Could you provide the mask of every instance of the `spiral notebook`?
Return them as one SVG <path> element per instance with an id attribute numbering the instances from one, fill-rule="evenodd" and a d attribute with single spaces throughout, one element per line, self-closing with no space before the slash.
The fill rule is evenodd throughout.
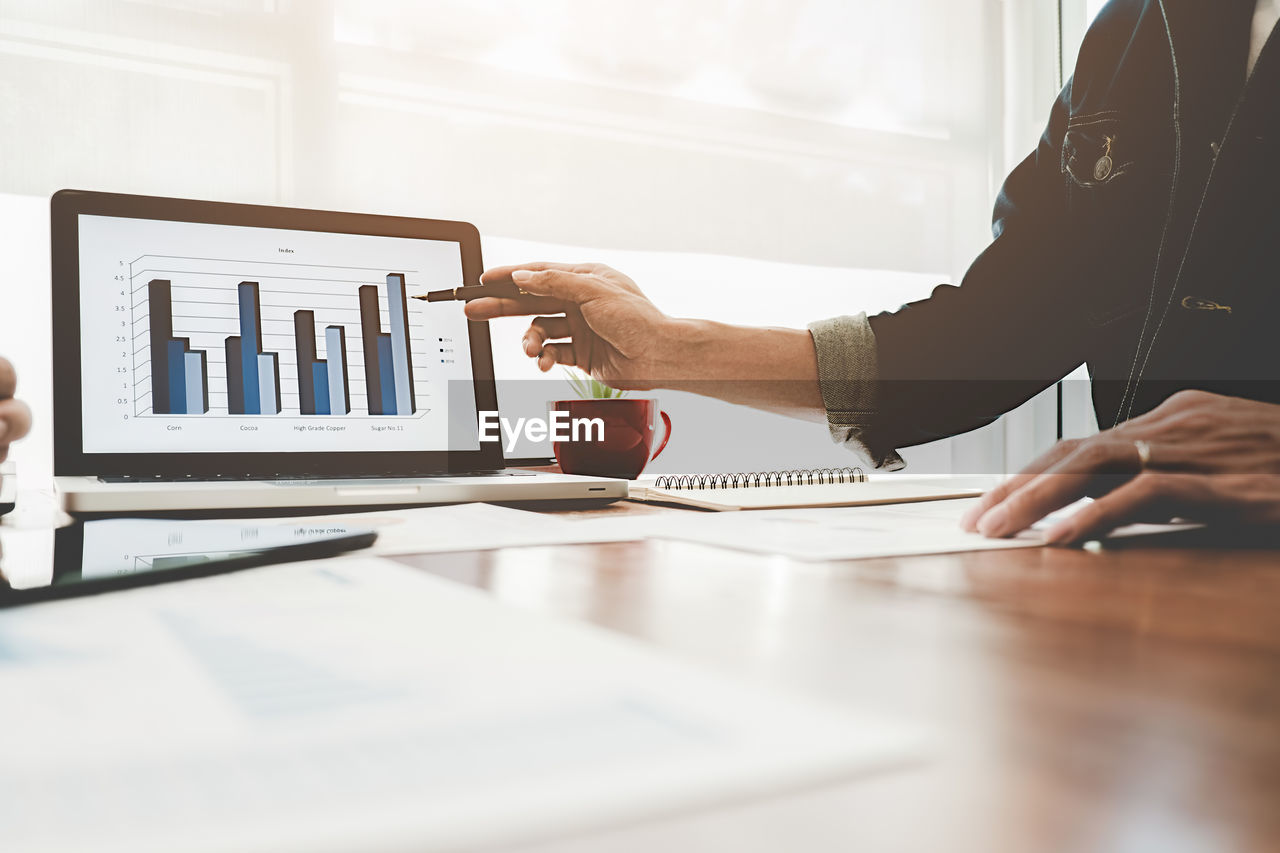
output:
<path id="1" fill-rule="evenodd" d="M 662 475 L 630 481 L 629 498 L 633 500 L 677 505 L 717 511 L 876 505 L 978 497 L 983 490 L 975 488 L 964 488 L 894 476 L 870 479 L 861 468 L 810 469 L 718 474 Z"/>

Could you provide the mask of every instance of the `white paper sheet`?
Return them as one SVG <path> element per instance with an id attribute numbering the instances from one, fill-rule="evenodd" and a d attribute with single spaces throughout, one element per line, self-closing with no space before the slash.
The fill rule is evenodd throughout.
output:
<path id="1" fill-rule="evenodd" d="M 730 682 L 714 674 L 668 660 L 621 636 L 504 607 L 479 593 L 377 558 L 348 556 L 0 612 L 0 728 L 5 748 L 0 770 L 0 825 L 5 849 L 28 851 L 439 850 L 522 841 L 849 776 L 921 755 L 919 735 L 894 724 L 854 717 Z"/>
<path id="2" fill-rule="evenodd" d="M 378 532 L 378 540 L 371 549 L 372 553 L 385 556 L 456 551 L 487 550 L 511 547 L 625 541 L 644 537 L 641 532 L 613 526 L 585 525 L 555 515 L 514 509 L 486 504 L 472 503 L 377 512 L 308 516 L 286 519 L 260 519 L 261 523 L 303 524 L 312 525 L 329 523 L 372 528 Z"/>
<path id="3" fill-rule="evenodd" d="M 602 533 L 687 541 L 732 549 L 783 555 L 806 561 L 839 560 L 1039 547 L 1043 545 L 1042 531 L 1088 502 L 1082 501 L 1055 513 L 1012 539 L 992 539 L 960 529 L 959 520 L 976 498 L 878 506 L 767 510 L 738 513 L 685 512 L 602 520 Z M 1189 529 L 1198 525 L 1165 525 L 1144 524 L 1122 527 L 1106 538 L 1120 538 Z"/>

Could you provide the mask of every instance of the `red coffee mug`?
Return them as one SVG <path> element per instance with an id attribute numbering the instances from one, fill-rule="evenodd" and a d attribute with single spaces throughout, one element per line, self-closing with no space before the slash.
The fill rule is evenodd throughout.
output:
<path id="1" fill-rule="evenodd" d="M 655 399 L 612 398 L 608 399 L 582 399 L 553 401 L 553 410 L 569 413 L 569 424 L 560 426 L 558 431 L 571 437 L 553 442 L 555 457 L 564 473 L 631 479 L 638 477 L 649 461 L 660 455 L 671 437 L 671 420 L 667 413 L 660 410 Z M 664 424 L 664 435 L 656 450 L 651 453 L 656 433 L 656 421 L 659 414 Z"/>

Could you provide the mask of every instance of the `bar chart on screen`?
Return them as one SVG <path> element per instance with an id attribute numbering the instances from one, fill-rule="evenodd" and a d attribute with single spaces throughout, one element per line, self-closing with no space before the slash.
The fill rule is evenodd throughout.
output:
<path id="1" fill-rule="evenodd" d="M 80 425 L 85 453 L 243 453 L 412 452 L 478 448 L 475 430 L 478 396 L 469 323 L 459 303 L 427 303 L 411 298 L 419 292 L 460 286 L 464 279 L 460 243 L 426 238 L 83 215 L 79 223 Z"/>
<path id="2" fill-rule="evenodd" d="M 454 338 L 435 335 L 428 341 L 421 314 L 426 307 L 406 297 L 418 271 L 317 265 L 293 262 L 144 255 L 127 264 L 132 342 L 132 413 L 134 417 L 189 415 L 209 417 L 422 417 L 432 406 L 429 380 L 433 368 L 455 364 Z"/>

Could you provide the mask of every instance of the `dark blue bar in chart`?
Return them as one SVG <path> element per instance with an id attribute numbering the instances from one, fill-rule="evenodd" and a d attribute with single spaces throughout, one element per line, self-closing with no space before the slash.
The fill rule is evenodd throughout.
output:
<path id="1" fill-rule="evenodd" d="M 312 367 L 311 387 L 314 400 L 315 413 L 323 415 L 332 414 L 329 397 L 329 387 L 328 364 L 325 360 L 313 362 Z"/>
<path id="2" fill-rule="evenodd" d="M 396 380 L 394 369 L 391 336 L 387 334 L 379 334 L 377 340 L 377 349 L 382 399 L 382 414 L 397 414 L 396 401 Z"/>
<path id="3" fill-rule="evenodd" d="M 170 338 L 166 343 L 165 350 L 165 362 L 168 374 L 167 380 L 168 386 L 168 414 L 187 414 L 186 404 L 187 403 L 185 357 L 187 350 L 187 341 Z"/>
<path id="4" fill-rule="evenodd" d="M 244 414 L 262 414 L 258 356 L 262 353 L 261 314 L 258 284 L 254 282 L 243 282 L 238 285 L 238 300 L 241 358 L 240 386 L 244 402 Z"/>

